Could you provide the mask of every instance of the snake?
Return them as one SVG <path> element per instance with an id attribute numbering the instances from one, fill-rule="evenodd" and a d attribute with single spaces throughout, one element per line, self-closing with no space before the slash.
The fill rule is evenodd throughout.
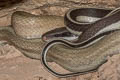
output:
<path id="1" fill-rule="evenodd" d="M 77 25 L 81 25 L 81 24 L 85 25 L 83 28 L 79 29 L 81 31 L 75 31 L 69 27 L 65 27 L 70 25 L 66 23 L 70 21 L 67 20 L 62 17 L 53 15 L 34 15 L 26 12 L 20 11 L 14 12 L 11 18 L 11 25 L 9 26 L 4 27 L 0 27 L 0 41 L 4 40 L 8 42 L 6 42 L 0 43 L 2 44 L 6 44 L 6 43 L 14 46 L 26 56 L 33 59 L 41 60 L 43 66 L 49 68 L 46 70 L 51 71 L 53 75 L 60 77 L 66 77 L 74 75 L 76 75 L 92 71 L 95 69 L 106 61 L 106 56 L 114 54 L 113 53 L 113 51 L 117 52 L 120 50 L 116 50 L 119 45 L 117 47 L 116 44 L 118 43 L 119 37 L 119 31 L 113 31 L 119 29 L 119 26 L 116 27 L 117 24 L 113 25 L 109 27 L 104 26 L 105 28 L 100 29 L 93 34 L 98 34 L 96 35 L 92 35 L 87 37 L 90 41 L 85 38 L 82 40 L 87 44 L 79 46 L 82 49 L 73 49 L 70 47 L 66 46 L 66 43 L 73 44 L 78 44 L 79 37 L 83 37 L 83 32 L 85 36 L 86 30 L 89 34 L 89 28 L 96 29 L 98 28 L 92 28 L 92 26 L 88 27 L 85 27 L 87 25 L 91 25 L 91 24 L 101 20 L 102 22 L 101 18 L 102 20 L 104 15 L 106 19 L 107 18 L 113 16 L 113 15 L 118 17 L 119 9 L 112 10 L 108 10 L 88 8 L 84 8 L 83 11 L 88 12 L 92 10 L 94 12 L 100 12 L 102 13 L 92 17 L 91 17 L 84 15 L 78 15 L 77 20 Z M 47 60 L 49 62 L 54 62 L 58 64 L 64 68 L 75 73 L 62 75 L 55 72 L 50 69 L 47 64 Z M 63 44 L 61 45 L 54 45 L 57 43 Z M 100 36 L 100 40 L 96 40 L 99 38 L 96 36 Z M 101 15 L 105 10 L 105 14 Z M 48 51 L 48 56 L 46 56 L 47 51 Z M 50 51 L 47 50 L 52 47 Z M 75 9 L 71 10 L 69 11 L 74 11 Z M 110 42 L 109 43 L 108 45 L 106 42 Z M 67 15 L 69 13 L 66 13 L 66 17 Z M 100 53 L 104 53 L 102 54 L 100 56 Z M 112 24 L 114 23 L 111 20 Z M 112 46 L 116 46 L 115 48 Z M 108 49 L 106 52 L 106 48 Z M 106 43 L 106 46 L 105 47 L 105 43 Z M 42 46 L 47 45 L 44 47 Z M 69 23 L 73 25 L 74 24 Z M 103 34 L 102 35 L 102 36 L 99 35 Z M 50 38 L 47 37 L 51 36 L 50 37 Z M 92 39 L 90 39 L 92 37 L 93 36 Z M 88 42 L 90 43 L 86 43 L 86 42 Z M 112 31 L 111 29 L 112 26 Z M 111 34 L 109 35 L 106 34 Z M 62 42 L 67 42 L 65 43 Z M 44 53 L 45 50 L 45 55 Z M 82 53 L 87 53 L 85 54 Z"/>
<path id="2" fill-rule="evenodd" d="M 13 13 L 11 19 L 11 23 L 17 35 L 18 35 L 24 38 L 30 39 L 33 38 L 31 39 L 39 38 L 45 33 L 48 31 L 52 30 L 53 29 L 58 28 L 62 26 L 64 26 L 64 18 L 60 16 L 50 15 L 35 15 L 27 12 L 21 11 L 17 11 Z"/>
<path id="3" fill-rule="evenodd" d="M 3 42 L 4 43 L 1 43 L 2 46 L 6 44 L 8 44 L 14 46 L 16 48 L 26 56 L 32 59 L 40 60 L 40 53 L 38 53 L 42 51 L 42 47 L 43 47 L 45 43 L 42 39 L 41 36 L 46 32 L 55 28 L 60 28 L 58 27 L 64 26 L 64 22 L 63 20 L 64 18 L 60 16 L 46 15 L 47 16 L 43 15 L 35 15 L 27 12 L 21 11 L 17 11 L 13 13 L 11 17 L 11 25 L 7 26 L 1 26 L 0 29 L 0 42 Z M 2 41 L 7 41 L 5 42 Z M 55 23 L 57 24 L 54 24 Z"/>
<path id="4" fill-rule="evenodd" d="M 120 17 L 120 8 L 119 8 L 112 10 L 101 9 L 91 8 L 76 8 L 68 10 L 65 15 L 64 20 L 66 27 L 67 30 L 71 33 L 75 35 L 78 35 L 77 40 L 73 41 L 70 41 L 66 39 L 59 39 L 54 36 L 59 35 L 60 35 L 59 32 L 54 31 L 46 33 L 43 37 L 44 40 L 47 40 L 47 37 L 55 37 L 51 41 L 46 44 L 42 51 L 41 56 L 41 61 L 43 65 L 49 72 L 58 77 L 67 77 L 74 76 L 80 74 L 82 74 L 96 70 L 97 68 L 107 60 L 107 56 L 110 56 L 116 53 L 119 53 L 119 37 L 120 21 L 119 23 Z M 68 70 L 74 73 L 70 73 L 62 74 L 58 73 L 50 68 L 46 60 L 46 58 L 47 54 L 51 55 L 52 58 L 54 62 L 55 62 L 67 70 Z M 48 54 L 49 50 L 53 49 L 53 48 L 58 50 L 56 54 L 55 52 L 54 55 Z M 65 47 L 63 47 L 64 44 Z M 82 35 L 81 33 L 82 31 Z M 64 55 L 64 59 L 63 57 Z M 64 62 L 64 66 L 63 64 Z"/>

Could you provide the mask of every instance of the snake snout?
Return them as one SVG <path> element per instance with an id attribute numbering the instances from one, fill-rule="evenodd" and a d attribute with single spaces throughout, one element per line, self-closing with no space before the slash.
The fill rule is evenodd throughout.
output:
<path id="1" fill-rule="evenodd" d="M 46 42 L 51 41 L 57 39 L 63 39 L 71 41 L 74 41 L 78 39 L 78 36 L 71 33 L 64 27 L 60 28 L 57 28 L 53 30 L 49 31 L 46 33 L 42 35 L 42 40 L 44 41 L 48 41 Z"/>

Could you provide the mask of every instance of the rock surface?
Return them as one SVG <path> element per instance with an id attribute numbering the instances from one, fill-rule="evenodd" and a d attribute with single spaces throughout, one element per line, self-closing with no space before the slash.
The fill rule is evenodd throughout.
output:
<path id="1" fill-rule="evenodd" d="M 0 80 L 120 80 L 120 66 L 119 62 L 120 58 L 120 55 L 114 55 L 113 57 L 109 57 L 108 62 L 102 65 L 97 71 L 97 72 L 87 74 L 74 77 L 64 78 L 58 78 L 52 75 L 45 70 L 42 66 L 39 60 L 35 60 L 24 57 L 24 55 L 12 46 L 6 45 L 4 46 L 0 46 L 0 64 L 1 62 L 0 69 Z M 33 14 L 40 15 L 38 14 L 51 15 L 57 15 L 64 16 L 65 12 L 70 8 L 75 7 L 88 7 L 107 8 L 112 8 L 119 7 L 120 3 L 119 2 L 120 0 L 25 0 L 23 4 L 23 2 L 9 8 L 7 8 L 0 10 L 0 26 L 6 26 L 11 24 L 11 14 L 16 11 L 24 11 L 29 12 Z M 56 68 L 56 69 L 64 72 L 64 70 L 54 63 L 49 64 L 54 68 Z"/>

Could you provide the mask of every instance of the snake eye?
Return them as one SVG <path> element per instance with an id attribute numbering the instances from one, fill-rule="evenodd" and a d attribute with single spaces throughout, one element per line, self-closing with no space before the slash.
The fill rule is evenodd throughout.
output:
<path id="1" fill-rule="evenodd" d="M 64 33 L 54 34 L 54 37 L 67 37 L 71 36 L 71 33 L 69 32 L 62 32 Z"/>
<path id="2" fill-rule="evenodd" d="M 55 34 L 54 37 L 59 37 L 60 35 L 59 34 Z"/>
<path id="3" fill-rule="evenodd" d="M 71 35 L 71 33 L 70 32 L 66 32 L 62 34 L 62 36 L 66 36 L 67 37 Z"/>

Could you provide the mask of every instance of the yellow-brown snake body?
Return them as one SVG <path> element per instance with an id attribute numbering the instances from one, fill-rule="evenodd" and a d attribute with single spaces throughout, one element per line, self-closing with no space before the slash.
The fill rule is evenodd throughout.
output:
<path id="1" fill-rule="evenodd" d="M 42 16 L 44 15 L 34 15 L 26 12 L 20 11 L 16 11 L 18 12 L 13 13 L 11 21 L 12 21 L 10 26 L 0 27 L 0 41 L 3 40 L 7 41 L 8 43 L 9 44 L 14 46 L 18 49 L 25 55 L 28 57 L 32 58 L 33 59 L 40 59 L 40 53 L 42 49 L 42 48 L 45 43 L 46 42 L 42 41 L 41 36 L 46 32 L 55 28 L 58 28 L 64 26 L 64 24 L 63 17 L 50 15 Z"/>
<path id="2" fill-rule="evenodd" d="M 13 13 L 11 23 L 17 35 L 18 35 L 24 38 L 30 39 L 33 38 L 31 39 L 35 38 L 39 38 L 45 33 L 48 31 L 49 31 L 56 28 L 62 27 L 64 26 L 64 22 L 63 20 L 64 18 L 60 16 L 50 15 L 36 15 L 21 11 L 16 11 L 18 12 Z"/>

